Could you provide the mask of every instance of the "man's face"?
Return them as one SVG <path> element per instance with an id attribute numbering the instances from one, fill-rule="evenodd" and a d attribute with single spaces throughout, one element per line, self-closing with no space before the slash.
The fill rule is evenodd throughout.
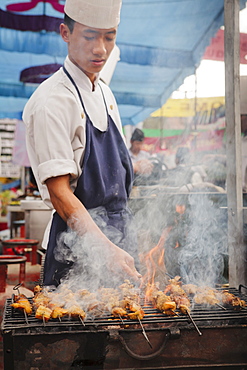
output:
<path id="1" fill-rule="evenodd" d="M 101 71 L 114 47 L 116 39 L 117 28 L 105 29 L 100 29 L 88 27 L 76 22 L 72 34 L 66 25 L 62 24 L 60 27 L 60 32 L 64 41 L 68 43 L 68 54 L 71 61 L 76 65 L 89 77 L 93 83 L 95 79 L 95 74 Z"/>
<path id="2" fill-rule="evenodd" d="M 134 154 L 138 154 L 141 150 L 143 146 L 143 143 L 144 142 L 135 140 L 131 142 L 131 149 Z"/>

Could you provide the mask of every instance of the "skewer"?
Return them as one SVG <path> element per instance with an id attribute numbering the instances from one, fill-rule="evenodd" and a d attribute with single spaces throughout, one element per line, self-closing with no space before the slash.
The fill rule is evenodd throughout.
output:
<path id="1" fill-rule="evenodd" d="M 21 283 L 19 283 L 13 287 L 13 290 L 17 290 L 19 297 L 21 294 L 19 290 L 19 289 L 23 284 Z M 27 316 L 27 314 L 24 308 L 23 307 L 23 311 L 25 319 L 27 325 L 29 324 Z"/>
<path id="2" fill-rule="evenodd" d="M 222 309 L 227 310 L 225 307 L 217 303 L 215 304 Z"/>
<path id="3" fill-rule="evenodd" d="M 168 273 L 166 271 L 165 274 L 166 275 L 172 279 L 174 279 L 174 277 Z"/>
<path id="4" fill-rule="evenodd" d="M 123 325 L 124 325 L 124 322 L 121 316 L 122 315 L 118 315 Z"/>
<path id="5" fill-rule="evenodd" d="M 83 320 L 79 314 L 79 318 L 83 326 L 85 326 L 85 324 Z"/>
<path id="6" fill-rule="evenodd" d="M 20 295 L 19 287 L 23 286 L 22 285 L 22 283 L 19 283 L 13 287 L 13 290 L 17 290 L 19 297 Z"/>
<path id="7" fill-rule="evenodd" d="M 144 337 L 148 343 L 151 348 L 153 348 L 151 343 L 148 338 L 145 330 L 141 321 L 139 317 L 137 317 L 139 322 L 142 329 L 142 334 L 143 332 Z"/>
<path id="8" fill-rule="evenodd" d="M 190 311 L 186 311 L 192 323 L 200 336 L 202 335 L 201 331 L 199 329 L 191 316 L 189 312 Z"/>
<path id="9" fill-rule="evenodd" d="M 24 314 L 26 323 L 28 325 L 29 324 L 28 321 L 27 314 L 24 308 L 23 310 Z"/>
<path id="10" fill-rule="evenodd" d="M 42 315 L 42 317 L 43 325 L 46 326 L 44 315 Z"/>

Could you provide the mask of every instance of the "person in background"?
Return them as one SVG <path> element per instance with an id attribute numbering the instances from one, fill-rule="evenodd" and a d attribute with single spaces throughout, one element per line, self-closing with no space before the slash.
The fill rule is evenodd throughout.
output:
<path id="1" fill-rule="evenodd" d="M 164 185 L 177 188 L 181 192 L 211 191 L 224 192 L 225 190 L 221 187 L 207 181 L 207 174 L 204 168 L 204 166 L 191 163 L 191 159 L 190 150 L 187 146 L 178 147 L 175 158 L 176 167 L 166 171 L 166 176 L 163 181 Z"/>
<path id="2" fill-rule="evenodd" d="M 63 41 L 67 43 L 68 53 L 63 67 L 39 86 L 26 104 L 23 115 L 27 134 L 27 148 L 32 168 L 43 200 L 55 210 L 51 224 L 44 268 L 44 285 L 59 285 L 72 268 L 71 261 L 57 260 L 54 252 L 57 246 L 59 235 L 71 229 L 81 236 L 90 235 L 93 243 L 97 248 L 97 255 L 102 255 L 101 263 L 114 275 L 125 277 L 138 281 L 141 276 L 136 270 L 133 257 L 128 252 L 130 245 L 128 227 L 132 217 L 127 206 L 127 200 L 131 190 L 133 179 L 133 170 L 131 160 L 125 143 L 119 114 L 116 102 L 110 88 L 101 81 L 99 74 L 109 57 L 115 45 L 118 26 L 120 19 L 121 0 L 67 0 L 64 9 L 64 21 L 60 26 L 60 33 Z M 116 238 L 114 233 L 109 234 L 108 229 L 116 230 Z M 94 217 L 94 209 L 101 211 Z"/>
<path id="3" fill-rule="evenodd" d="M 202 160 L 202 164 L 205 170 L 206 174 L 206 181 L 225 189 L 226 187 L 226 178 L 227 174 L 226 165 L 226 155 L 224 154 L 220 154 L 216 153 L 218 154 L 207 154 L 203 156 Z"/>
<path id="4" fill-rule="evenodd" d="M 183 146 L 177 148 L 175 157 L 175 161 L 176 167 L 171 169 L 167 172 L 167 176 L 165 181 L 168 186 L 181 187 L 186 187 L 188 188 L 193 186 L 204 181 L 205 174 L 203 170 L 191 165 L 190 162 L 190 148 Z"/>
<path id="5" fill-rule="evenodd" d="M 153 164 L 150 160 L 150 154 L 146 151 L 142 150 L 144 139 L 145 138 L 144 134 L 142 130 L 138 128 L 136 128 L 133 133 L 130 140 L 131 145 L 129 149 L 130 158 L 131 158 L 133 166 L 134 172 L 137 175 L 145 175 L 149 176 L 152 172 L 153 168 Z"/>

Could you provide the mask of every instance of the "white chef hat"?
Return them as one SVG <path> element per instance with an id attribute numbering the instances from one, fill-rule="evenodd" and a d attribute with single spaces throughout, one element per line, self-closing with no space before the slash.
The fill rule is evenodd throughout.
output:
<path id="1" fill-rule="evenodd" d="M 120 20 L 120 12 L 122 0 L 66 0 L 64 11 L 68 16 L 77 22 L 82 24 L 86 26 L 94 28 L 107 29 L 115 27 L 119 24 Z"/>

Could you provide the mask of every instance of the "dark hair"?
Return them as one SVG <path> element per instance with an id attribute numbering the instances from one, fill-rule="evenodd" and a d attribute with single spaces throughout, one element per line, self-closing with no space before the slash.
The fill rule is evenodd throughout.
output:
<path id="1" fill-rule="evenodd" d="M 75 22 L 72 18 L 70 18 L 65 12 L 64 14 L 64 25 L 65 23 L 68 27 L 70 31 L 70 33 L 72 33 L 74 28 Z"/>
<path id="2" fill-rule="evenodd" d="M 143 131 L 137 128 L 136 128 L 133 133 L 131 139 L 131 141 L 138 141 L 142 142 L 143 141 L 145 136 L 144 135 Z"/>

